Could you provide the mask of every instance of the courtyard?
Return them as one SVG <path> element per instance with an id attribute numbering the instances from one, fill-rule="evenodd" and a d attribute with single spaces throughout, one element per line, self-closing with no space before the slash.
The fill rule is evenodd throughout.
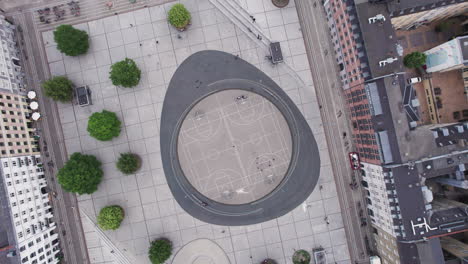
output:
<path id="1" fill-rule="evenodd" d="M 463 74 L 459 69 L 445 72 L 436 72 L 432 73 L 428 81 L 414 84 L 415 91 L 420 104 L 420 122 L 422 125 L 431 124 L 431 120 L 439 120 L 440 123 L 447 123 L 458 122 L 464 118 L 461 113 L 466 109 L 468 104 L 464 86 Z M 462 34 L 463 30 L 460 19 L 456 18 L 452 18 L 446 21 L 437 21 L 410 31 L 402 30 L 397 30 L 398 42 L 404 49 L 404 55 L 417 51 L 423 52 L 444 43 L 448 41 L 453 37 Z M 442 23 L 449 23 L 450 27 L 438 33 L 435 28 Z M 406 69 L 412 78 L 421 75 L 414 69 Z M 430 106 L 429 101 L 436 101 L 440 102 L 438 108 L 436 105 Z"/>
<path id="2" fill-rule="evenodd" d="M 81 152 L 95 155 L 103 164 L 105 177 L 95 194 L 78 196 L 80 211 L 90 218 L 82 217 L 88 250 L 92 263 L 112 262 L 113 255 L 93 226 L 96 215 L 102 207 L 113 204 L 119 204 L 125 209 L 126 217 L 119 230 L 104 233 L 124 254 L 140 263 L 148 263 L 147 252 L 150 240 L 163 236 L 174 242 L 175 250 L 198 238 L 206 238 L 215 241 L 227 254 L 232 263 L 258 263 L 266 257 L 274 258 L 280 263 L 291 263 L 291 257 L 295 250 L 302 248 L 311 252 L 314 248 L 325 247 L 328 262 L 349 263 L 349 256 L 345 233 L 322 124 L 296 11 L 293 2 L 286 8 L 281 10 L 258 1 L 249 1 L 247 8 L 256 16 L 257 22 L 270 38 L 281 42 L 286 65 L 273 66 L 265 57 L 268 53 L 265 48 L 251 39 L 208 1 L 183 1 L 192 14 L 192 24 L 186 32 L 179 32 L 168 25 L 166 14 L 172 3 L 132 11 L 79 24 L 73 26 L 88 32 L 90 36 L 90 51 L 85 55 L 75 58 L 64 56 L 55 48 L 52 31 L 45 31 L 42 35 L 51 75 L 66 75 L 76 86 L 88 85 L 92 92 L 92 105 L 85 107 L 69 104 L 59 104 L 60 117 L 67 153 Z M 280 218 L 254 225 L 240 226 L 223 226 L 208 224 L 189 215 L 177 203 L 168 187 L 162 167 L 159 134 L 162 105 L 168 85 L 177 67 L 190 55 L 203 50 L 219 50 L 236 55 L 259 68 L 278 84 L 293 101 L 302 113 L 313 132 L 320 152 L 321 162 L 319 184 L 303 204 Z M 123 124 L 122 132 L 118 138 L 107 142 L 98 141 L 89 136 L 86 130 L 88 117 L 93 113 L 104 109 L 116 112 Z M 108 77 L 110 64 L 126 58 L 134 59 L 143 73 L 138 87 L 130 89 L 113 86 Z M 124 176 L 114 166 L 119 153 L 129 151 L 136 153 L 142 158 L 142 168 L 134 175 Z M 281 148 L 288 149 L 288 144 L 286 140 Z M 293 73 L 287 69 L 287 65 L 292 67 Z"/>

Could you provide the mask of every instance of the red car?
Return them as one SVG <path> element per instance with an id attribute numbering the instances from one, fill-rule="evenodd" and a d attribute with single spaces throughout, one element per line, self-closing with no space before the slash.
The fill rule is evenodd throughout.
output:
<path id="1" fill-rule="evenodd" d="M 352 170 L 356 170 L 360 169 L 360 161 L 359 156 L 357 152 L 351 152 L 350 151 L 349 156 L 350 163 Z"/>

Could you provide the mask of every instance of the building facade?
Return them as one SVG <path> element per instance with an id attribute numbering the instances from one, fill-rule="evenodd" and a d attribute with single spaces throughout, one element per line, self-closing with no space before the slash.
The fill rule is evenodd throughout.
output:
<path id="1" fill-rule="evenodd" d="M 392 1 L 382 4 L 377 4 L 365 1 L 337 0 L 327 0 L 324 5 L 342 83 L 343 95 L 349 110 L 348 114 L 352 124 L 353 151 L 358 152 L 361 160 L 362 183 L 367 196 L 365 208 L 373 229 L 373 236 L 377 251 L 383 263 L 443 263 L 443 256 L 438 237 L 459 232 L 468 226 L 461 223 L 468 218 L 465 204 L 459 203 L 453 208 L 433 208 L 437 201 L 433 202 L 432 195 L 436 195 L 431 186 L 426 186 L 426 180 L 431 177 L 437 178 L 436 183 L 447 171 L 464 170 L 467 161 L 456 154 L 464 149 L 461 140 L 452 140 L 453 135 L 464 135 L 464 129 L 457 128 L 459 132 L 450 135 L 447 139 L 440 137 L 434 140 L 433 131 L 427 128 L 415 126 L 419 113 L 413 102 L 415 98 L 412 88 L 406 81 L 407 77 L 403 65 L 403 48 L 398 42 L 392 18 L 396 16 L 392 10 L 403 9 L 419 1 Z M 431 247 L 434 254 L 430 255 L 424 251 Z M 427 240 L 431 242 L 425 243 L 418 243 Z"/>
<path id="2" fill-rule="evenodd" d="M 340 73 L 341 83 L 347 105 L 353 128 L 351 137 L 360 155 L 362 161 L 374 164 L 380 164 L 379 152 L 374 129 L 371 120 L 371 112 L 369 108 L 368 91 L 365 81 L 370 79 L 368 63 L 359 23 L 353 1 L 329 0 L 324 2 L 324 7 L 327 14 L 327 20 L 333 44 L 336 61 L 340 68 Z"/>
<path id="3" fill-rule="evenodd" d="M 33 264 L 58 263 L 59 261 L 56 256 L 60 250 L 58 244 L 58 235 L 54 231 L 56 226 L 52 219 L 52 211 L 47 190 L 47 184 L 45 178 L 39 154 L 33 156 L 22 156 L 2 158 L 0 160 L 1 176 L 5 186 L 15 234 L 16 234 L 16 254 L 19 254 L 22 263 Z"/>
<path id="4" fill-rule="evenodd" d="M 31 111 L 28 106 L 26 96 L 0 91 L 0 111 L 1 115 L 0 120 L 0 157 L 10 157 L 26 155 L 34 155 L 38 154 L 38 149 L 36 140 L 34 138 L 35 129 L 30 119 Z"/>
<path id="5" fill-rule="evenodd" d="M 0 15 L 0 85 L 0 90 L 7 91 L 11 93 L 24 93 L 25 91 L 24 73 L 20 64 L 19 54 L 19 50 L 16 41 L 16 30 L 15 26 L 11 24 L 6 20 L 4 16 Z"/>
<path id="6" fill-rule="evenodd" d="M 451 1 L 443 0 L 428 0 L 423 2 L 413 1 L 398 1 L 399 4 L 389 4 L 392 18 L 391 20 L 396 30 L 400 29 L 407 30 L 414 29 L 422 25 L 446 19 L 452 17 L 465 14 L 468 10 L 468 3 L 464 0 L 449 0 Z"/>

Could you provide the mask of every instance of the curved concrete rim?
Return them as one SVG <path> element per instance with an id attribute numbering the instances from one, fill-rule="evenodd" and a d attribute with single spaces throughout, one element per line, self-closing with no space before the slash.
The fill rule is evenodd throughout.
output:
<path id="1" fill-rule="evenodd" d="M 202 221 L 220 225 L 244 225 L 260 223 L 279 217 L 291 211 L 305 201 L 313 191 L 317 183 L 320 171 L 320 160 L 318 147 L 311 130 L 299 109 L 284 91 L 269 77 L 254 66 L 234 55 L 218 51 L 201 51 L 190 56 L 181 64 L 172 77 L 165 97 L 161 116 L 160 141 L 162 164 L 169 187 L 176 200 L 185 211 Z M 214 93 L 230 89 L 239 89 L 254 92 L 264 97 L 276 106 L 285 118 L 290 129 L 293 144 L 291 161 L 286 175 L 280 185 L 271 193 L 252 203 L 231 205 L 219 203 L 209 199 L 195 189 L 186 178 L 180 165 L 177 150 L 178 134 L 182 123 L 190 109 L 204 98 Z"/>
<path id="2" fill-rule="evenodd" d="M 171 264 L 230 264 L 230 260 L 224 251 L 219 245 L 212 241 L 208 239 L 198 239 L 190 242 L 183 246 L 176 254 Z"/>

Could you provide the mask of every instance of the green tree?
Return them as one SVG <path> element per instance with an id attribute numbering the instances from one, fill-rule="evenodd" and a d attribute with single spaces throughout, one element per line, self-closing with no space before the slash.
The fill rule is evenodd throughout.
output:
<path id="1" fill-rule="evenodd" d="M 172 252 L 172 244 L 169 240 L 162 238 L 152 241 L 149 250 L 149 258 L 152 264 L 162 264 L 171 256 Z"/>
<path id="2" fill-rule="evenodd" d="M 124 217 L 124 209 L 117 205 L 111 205 L 113 206 L 108 206 L 101 209 L 97 219 L 99 227 L 103 229 L 104 230 L 115 230 L 119 228 Z"/>
<path id="3" fill-rule="evenodd" d="M 73 85 L 71 81 L 65 77 L 61 76 L 57 76 L 44 82 L 42 85 L 42 87 L 45 93 L 45 95 L 51 98 L 56 101 L 67 102 L 71 101 L 73 97 Z"/>
<path id="4" fill-rule="evenodd" d="M 310 254 L 306 251 L 301 249 L 302 250 L 297 250 L 294 254 L 292 258 L 294 264 L 309 264 L 311 259 L 311 258 Z"/>
<path id="5" fill-rule="evenodd" d="M 183 29 L 184 28 L 189 24 L 191 19 L 191 15 L 189 11 L 187 10 L 183 4 L 178 3 L 178 4 L 173 5 L 173 7 L 169 10 L 168 15 L 168 19 L 170 24 L 175 27 L 179 29 Z"/>
<path id="6" fill-rule="evenodd" d="M 101 162 L 97 160 L 95 156 L 91 155 L 84 155 L 77 152 L 72 154 L 70 158 L 61 169 L 57 172 L 58 181 L 64 190 L 75 193 L 82 194 L 90 194 L 96 191 L 98 186 L 101 181 L 103 174 L 101 167 Z"/>
<path id="7" fill-rule="evenodd" d="M 118 86 L 122 86 L 128 88 L 135 86 L 139 83 L 141 75 L 141 71 L 133 60 L 127 58 L 124 60 L 116 63 L 111 66 L 110 78 L 113 84 Z"/>
<path id="8" fill-rule="evenodd" d="M 423 53 L 419 52 L 412 52 L 404 57 L 404 65 L 409 68 L 417 68 L 422 66 L 426 64 L 426 60 L 427 56 Z"/>
<path id="9" fill-rule="evenodd" d="M 53 33 L 54 35 L 54 39 L 57 44 L 57 49 L 63 53 L 69 56 L 77 56 L 86 53 L 89 47 L 89 38 L 87 32 L 82 30 L 76 29 L 70 25 L 59 25 Z"/>
<path id="10" fill-rule="evenodd" d="M 131 174 L 135 172 L 140 168 L 141 162 L 140 158 L 135 154 L 131 153 L 121 153 L 119 158 L 116 164 L 116 166 L 122 173 L 127 174 Z"/>
<path id="11" fill-rule="evenodd" d="M 106 141 L 110 140 L 114 137 L 119 136 L 121 129 L 121 122 L 115 113 L 105 110 L 101 112 L 96 112 L 91 115 L 88 122 L 87 130 L 91 136 L 101 141 Z"/>

